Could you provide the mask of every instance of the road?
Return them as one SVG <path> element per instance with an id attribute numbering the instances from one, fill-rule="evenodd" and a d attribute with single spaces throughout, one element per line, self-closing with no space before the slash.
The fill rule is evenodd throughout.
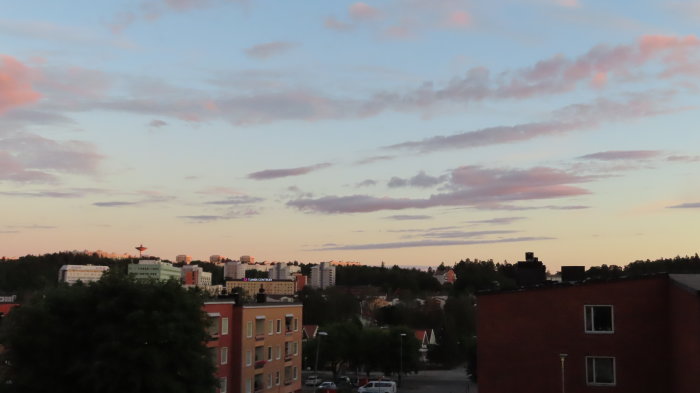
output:
<path id="1" fill-rule="evenodd" d="M 400 392 L 413 393 L 424 392 L 431 393 L 435 392 L 444 393 L 478 393 L 477 386 L 472 382 L 467 382 L 464 366 L 449 370 L 431 370 L 421 371 L 417 374 L 412 374 L 404 376 L 402 380 L 402 386 L 397 390 Z M 303 393 L 314 393 L 314 388 L 303 386 Z M 326 380 L 330 380 L 332 376 L 328 373 L 318 373 Z M 304 373 L 304 379 L 309 373 Z"/>

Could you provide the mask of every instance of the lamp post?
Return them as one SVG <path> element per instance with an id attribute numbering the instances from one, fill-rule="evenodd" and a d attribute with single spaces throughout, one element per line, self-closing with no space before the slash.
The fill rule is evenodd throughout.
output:
<path id="1" fill-rule="evenodd" d="M 569 354 L 562 353 L 560 354 L 559 354 L 561 366 L 561 393 L 565 393 L 565 360 L 568 355 Z"/>
<path id="2" fill-rule="evenodd" d="M 401 386 L 401 381 L 403 369 L 403 339 L 406 335 L 405 333 L 401 333 L 400 336 L 400 366 L 398 378 L 398 385 Z"/>
<path id="3" fill-rule="evenodd" d="M 318 338 L 317 349 L 316 351 L 315 364 L 314 372 L 317 377 L 318 375 L 318 361 L 320 349 L 321 342 L 321 338 L 328 335 L 328 333 L 324 331 L 319 331 L 317 334 Z"/>

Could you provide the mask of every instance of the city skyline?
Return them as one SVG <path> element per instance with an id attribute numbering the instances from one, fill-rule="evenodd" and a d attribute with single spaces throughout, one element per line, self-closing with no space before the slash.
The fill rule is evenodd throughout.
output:
<path id="1" fill-rule="evenodd" d="M 606 3 L 583 0 L 501 0 L 492 2 L 407 0 L 280 3 L 266 0 L 145 0 L 108 2 L 76 1 L 70 5 L 1 1 L 0 29 L 0 203 L 4 207 L 0 233 L 0 255 L 13 256 L 80 249 L 132 254 L 139 243 L 167 260 L 184 253 L 205 261 L 212 255 L 253 255 L 260 260 L 312 262 L 342 260 L 368 264 L 436 266 L 470 258 L 515 262 L 532 250 L 552 272 L 562 265 L 624 264 L 637 260 L 697 253 L 700 205 L 700 134 L 697 130 L 700 83 L 700 1 Z"/>

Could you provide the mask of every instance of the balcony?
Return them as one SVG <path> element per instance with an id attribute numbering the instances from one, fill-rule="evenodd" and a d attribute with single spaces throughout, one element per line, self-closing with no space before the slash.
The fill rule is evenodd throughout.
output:
<path id="1" fill-rule="evenodd" d="M 256 334 L 255 337 L 255 341 L 263 341 L 265 337 L 265 335 L 263 334 Z"/>
<path id="2" fill-rule="evenodd" d="M 263 368 L 267 362 L 267 360 L 262 359 L 264 360 L 259 360 L 254 363 L 254 368 L 257 369 Z"/>

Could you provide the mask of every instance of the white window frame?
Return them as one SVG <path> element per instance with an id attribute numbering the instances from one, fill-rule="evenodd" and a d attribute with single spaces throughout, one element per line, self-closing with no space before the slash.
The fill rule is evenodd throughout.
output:
<path id="1" fill-rule="evenodd" d="M 297 380 L 298 378 L 298 370 L 297 366 L 293 366 L 293 380 Z"/>
<path id="2" fill-rule="evenodd" d="M 268 389 L 273 387 L 273 376 L 272 372 L 268 374 L 268 383 L 267 385 Z"/>
<path id="3" fill-rule="evenodd" d="M 278 361 L 281 357 L 281 345 L 277 345 L 277 354 L 276 359 L 278 359 Z"/>
<path id="4" fill-rule="evenodd" d="M 268 335 L 273 335 L 274 333 L 274 320 L 270 320 L 269 323 L 268 331 Z"/>
<path id="5" fill-rule="evenodd" d="M 281 372 L 277 371 L 275 373 L 275 381 L 276 385 L 280 385 L 280 373 Z"/>
<path id="6" fill-rule="evenodd" d="M 222 319 L 221 317 L 221 334 L 223 335 L 227 335 L 229 332 L 229 320 L 227 317 L 223 317 Z"/>
<path id="7" fill-rule="evenodd" d="M 297 343 L 296 341 L 292 343 L 292 351 L 294 356 L 298 356 L 298 341 Z"/>
<path id="8" fill-rule="evenodd" d="M 245 389 L 246 393 L 252 393 L 252 379 L 248 378 L 250 379 L 246 379 L 245 384 Z"/>
<path id="9" fill-rule="evenodd" d="M 277 334 L 281 334 L 281 319 L 277 319 L 276 322 L 276 332 Z"/>
<path id="10" fill-rule="evenodd" d="M 222 377 L 220 378 L 219 379 L 219 392 L 222 393 L 227 393 L 227 379 L 226 377 Z"/>
<path id="11" fill-rule="evenodd" d="M 251 366 L 252 362 L 252 359 L 251 352 L 249 349 L 247 352 L 246 350 L 245 357 L 246 365 L 247 367 Z"/>
<path id="12" fill-rule="evenodd" d="M 616 358 L 612 356 L 585 356 L 586 378 L 586 384 L 589 386 L 616 386 L 617 381 L 616 372 Z M 612 371 L 613 383 L 607 383 L 596 382 L 595 369 L 595 364 L 593 366 L 593 370 L 590 370 L 588 365 L 589 363 L 589 359 L 593 359 L 593 364 L 598 359 L 612 359 Z M 589 376 L 593 372 L 593 378 L 592 378 L 594 382 L 590 382 Z"/>
<path id="13" fill-rule="evenodd" d="M 228 360 L 228 347 L 221 347 L 220 354 L 220 364 L 223 365 L 227 364 Z"/>
<path id="14" fill-rule="evenodd" d="M 268 346 L 267 350 L 268 356 L 268 361 L 272 361 L 273 359 L 273 348 L 272 346 Z"/>
<path id="15" fill-rule="evenodd" d="M 298 331 L 298 318 L 294 318 L 293 323 L 293 325 L 294 329 L 293 329 L 295 332 Z"/>
<path id="16" fill-rule="evenodd" d="M 584 307 L 584 329 L 585 333 L 590 334 L 611 334 L 615 333 L 614 313 L 614 309 L 613 305 L 607 304 L 585 304 Z M 588 328 L 588 309 L 596 307 L 606 307 L 610 308 L 611 322 L 611 330 L 595 330 L 594 312 L 591 310 L 591 315 L 593 318 L 590 324 L 592 328 L 590 331 Z"/>
<path id="17" fill-rule="evenodd" d="M 248 321 L 246 327 L 246 336 L 247 338 L 251 338 L 253 334 L 253 323 L 252 321 Z"/>

